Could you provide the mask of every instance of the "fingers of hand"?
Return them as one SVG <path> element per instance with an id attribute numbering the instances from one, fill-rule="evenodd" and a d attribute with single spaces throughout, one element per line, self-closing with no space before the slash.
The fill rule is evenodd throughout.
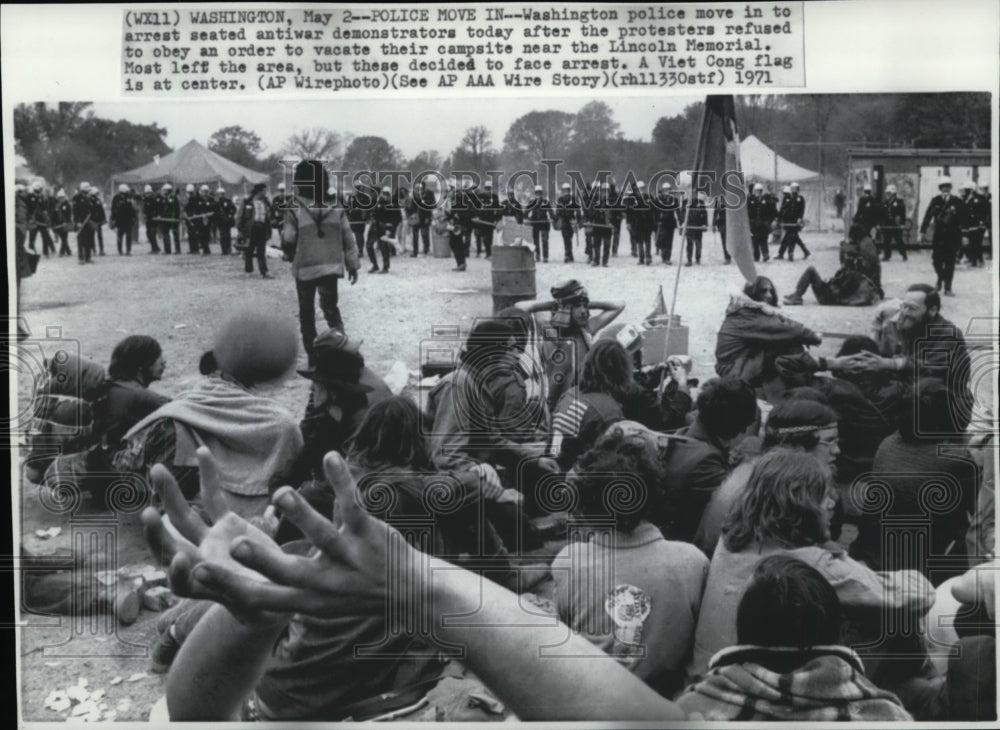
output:
<path id="1" fill-rule="evenodd" d="M 299 528 L 308 540 L 331 559 L 341 559 L 347 555 L 347 548 L 345 541 L 337 527 L 329 520 L 321 515 L 294 490 L 288 487 L 283 487 L 274 494 L 274 501 L 288 519 Z M 343 500 L 339 492 L 337 498 L 338 504 Z M 341 504 L 341 512 L 343 512 L 347 505 Z M 350 498 L 353 502 L 353 489 Z"/>
<path id="2" fill-rule="evenodd" d="M 207 528 L 203 521 L 189 505 L 181 492 L 175 479 L 162 464 L 156 464 L 150 471 L 150 476 L 155 490 L 163 502 L 173 524 L 183 536 L 195 544 L 199 544 L 203 538 Z"/>
<path id="3" fill-rule="evenodd" d="M 362 527 L 365 522 L 367 515 L 360 506 L 357 496 L 357 487 L 354 479 L 343 457 L 336 452 L 328 452 L 324 458 L 323 463 L 324 471 L 328 482 L 333 488 L 337 501 L 341 503 L 341 516 L 347 528 L 356 531 Z"/>
<path id="4" fill-rule="evenodd" d="M 288 554 L 282 551 L 277 545 L 260 543 L 249 539 L 241 538 L 233 542 L 231 550 L 232 557 L 241 564 L 280 585 L 301 587 L 313 585 L 322 572 L 317 567 L 315 558 L 307 558 Z"/>
<path id="5" fill-rule="evenodd" d="M 217 462 L 207 447 L 202 446 L 197 449 L 196 456 L 199 466 L 200 485 L 201 493 L 206 509 L 213 521 L 217 520 L 228 511 L 228 504 L 223 494 L 221 477 Z"/>

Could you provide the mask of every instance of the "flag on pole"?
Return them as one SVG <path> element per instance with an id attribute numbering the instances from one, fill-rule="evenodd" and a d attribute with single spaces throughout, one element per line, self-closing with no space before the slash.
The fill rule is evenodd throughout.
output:
<path id="1" fill-rule="evenodd" d="M 644 319 L 643 324 L 648 328 L 663 326 L 667 324 L 669 319 L 669 314 L 665 302 L 662 284 L 658 288 L 657 296 L 654 299 L 653 311 Z"/>
<path id="2" fill-rule="evenodd" d="M 705 193 L 717 205 L 728 203 L 725 211 L 727 248 L 742 274 L 750 282 L 757 276 L 753 258 L 748 213 L 745 204 L 746 194 L 740 199 L 739 207 L 730 207 L 736 202 L 733 187 L 740 186 L 745 193 L 740 163 L 740 141 L 736 122 L 734 97 L 730 95 L 710 95 L 706 97 L 704 116 L 698 140 L 695 164 L 692 171 L 694 188 Z M 728 192 L 722 187 L 723 177 L 728 172 L 727 180 Z M 737 177 L 732 172 L 739 172 L 741 176 Z"/>

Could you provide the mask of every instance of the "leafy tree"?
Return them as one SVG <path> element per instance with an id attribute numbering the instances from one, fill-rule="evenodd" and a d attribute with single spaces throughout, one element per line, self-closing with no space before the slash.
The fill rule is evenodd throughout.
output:
<path id="1" fill-rule="evenodd" d="M 382 137 L 374 136 L 361 136 L 353 139 L 348 146 L 341 161 L 341 165 L 344 170 L 355 172 L 363 170 L 371 170 L 379 173 L 398 170 L 402 167 L 401 163 L 402 157 L 401 153 Z"/>
<path id="2" fill-rule="evenodd" d="M 231 125 L 218 130 L 209 137 L 208 148 L 232 161 L 249 168 L 255 169 L 261 167 L 259 156 L 263 149 L 262 143 L 259 135 L 238 125 Z"/>
<path id="3" fill-rule="evenodd" d="M 568 150 L 573 131 L 574 115 L 569 113 L 555 110 L 533 111 L 520 117 L 511 124 L 504 138 L 504 148 L 509 157 L 521 160 L 526 164 L 537 165 L 544 159 L 564 158 Z"/>
<path id="4" fill-rule="evenodd" d="M 443 167 L 443 161 L 439 152 L 435 150 L 423 150 L 406 163 L 405 168 L 414 176 L 427 171 L 441 171 Z"/>

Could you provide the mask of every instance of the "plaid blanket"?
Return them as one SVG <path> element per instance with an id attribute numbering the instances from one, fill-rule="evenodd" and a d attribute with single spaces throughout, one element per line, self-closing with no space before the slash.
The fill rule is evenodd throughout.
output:
<path id="1" fill-rule="evenodd" d="M 896 696 L 875 686 L 865 676 L 860 658 L 849 648 L 841 646 L 815 647 L 804 652 L 797 648 L 734 646 L 719 652 L 712 658 L 708 675 L 678 698 L 678 703 L 688 714 L 699 713 L 705 720 L 770 721 L 891 721 L 912 720 Z M 762 665 L 778 666 L 798 663 L 796 657 L 804 657 L 804 662 L 787 672 L 773 671 Z"/>

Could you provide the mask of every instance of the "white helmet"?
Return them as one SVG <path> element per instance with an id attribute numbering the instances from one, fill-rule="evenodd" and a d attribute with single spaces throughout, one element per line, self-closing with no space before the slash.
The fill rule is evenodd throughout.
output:
<path id="1" fill-rule="evenodd" d="M 967 180 L 960 185 L 960 189 L 965 190 L 973 190 L 975 187 L 971 181 Z"/>
<path id="2" fill-rule="evenodd" d="M 161 190 L 169 192 L 173 189 L 171 183 L 167 183 L 162 186 Z"/>
<path id="3" fill-rule="evenodd" d="M 791 194 L 792 190 L 791 186 L 787 185 L 785 185 L 782 190 L 782 192 L 786 194 Z"/>
<path id="4" fill-rule="evenodd" d="M 120 184 L 119 188 L 119 192 L 123 193 L 128 192 L 129 192 L 129 188 L 128 185 L 124 184 Z"/>
<path id="5" fill-rule="evenodd" d="M 486 180 L 484 184 L 484 187 L 490 189 L 494 186 L 491 180 Z"/>
<path id="6" fill-rule="evenodd" d="M 640 189 L 640 190 L 645 188 L 645 183 L 641 180 L 637 182 L 637 188 Z"/>
<path id="7" fill-rule="evenodd" d="M 660 186 L 660 190 L 663 191 L 667 191 L 671 189 L 671 185 L 668 181 L 664 181 Z"/>
<path id="8" fill-rule="evenodd" d="M 91 185 L 87 182 L 81 182 L 79 185 L 79 190 L 84 191 L 88 191 Z"/>
<path id="9" fill-rule="evenodd" d="M 286 187 L 284 182 L 282 182 L 278 184 L 277 188 L 279 191 L 283 191 L 287 188 Z"/>
<path id="10" fill-rule="evenodd" d="M 223 194 L 225 193 L 225 189 L 220 185 L 216 188 L 215 193 L 219 194 Z"/>
<path id="11" fill-rule="evenodd" d="M 800 187 L 798 182 L 794 182 L 794 180 L 791 184 L 791 188 L 793 189 L 797 189 Z"/>
<path id="12" fill-rule="evenodd" d="M 561 189 L 565 190 L 569 190 L 572 188 L 571 187 L 570 183 L 566 182 L 565 182 L 561 185 Z"/>
<path id="13" fill-rule="evenodd" d="M 761 193 L 764 189 L 763 185 L 761 183 L 758 183 L 754 184 L 753 189 L 755 191 L 761 191 Z"/>
<path id="14" fill-rule="evenodd" d="M 896 194 L 897 190 L 896 186 L 894 185 L 888 185 L 885 192 L 888 194 Z"/>
<path id="15" fill-rule="evenodd" d="M 382 193 L 387 193 L 391 194 L 392 191 L 390 186 L 383 186 L 381 190 Z"/>
<path id="16" fill-rule="evenodd" d="M 144 192 L 149 193 L 153 191 L 151 185 L 147 184 L 144 187 Z"/>
<path id="17" fill-rule="evenodd" d="M 187 193 L 191 193 L 195 191 L 195 189 L 194 185 L 190 183 L 186 185 L 185 190 Z"/>
<path id="18" fill-rule="evenodd" d="M 534 192 L 543 192 L 543 187 L 540 185 L 535 185 L 534 188 Z"/>
<path id="19" fill-rule="evenodd" d="M 867 183 L 863 185 L 863 192 L 871 192 L 872 188 L 871 184 Z"/>
<path id="20" fill-rule="evenodd" d="M 946 176 L 942 176 L 939 180 L 938 185 L 939 189 L 945 186 L 951 187 L 952 183 L 950 177 Z"/>
<path id="21" fill-rule="evenodd" d="M 200 191 L 203 192 L 210 192 L 210 188 L 207 184 L 203 184 L 202 186 L 201 184 Z"/>
<path id="22" fill-rule="evenodd" d="M 36 180 L 32 184 L 32 190 L 37 192 L 42 190 L 42 186 L 43 187 L 41 182 Z"/>
<path id="23" fill-rule="evenodd" d="M 59 198 L 66 198 L 67 196 L 64 190 L 60 189 L 57 193 L 56 197 Z"/>

